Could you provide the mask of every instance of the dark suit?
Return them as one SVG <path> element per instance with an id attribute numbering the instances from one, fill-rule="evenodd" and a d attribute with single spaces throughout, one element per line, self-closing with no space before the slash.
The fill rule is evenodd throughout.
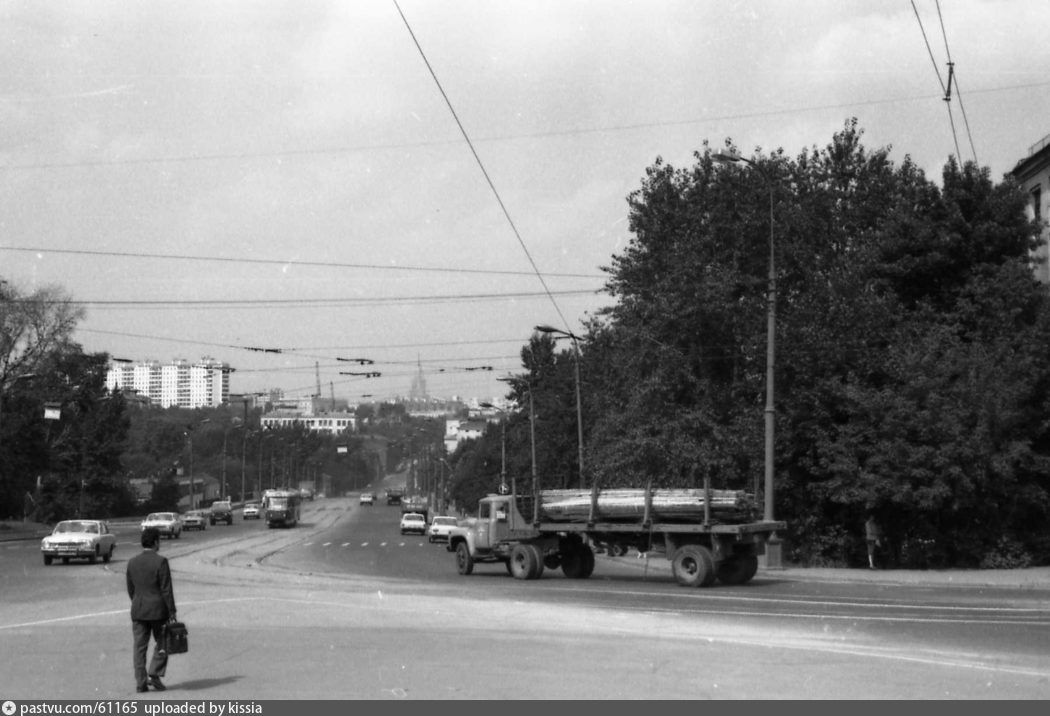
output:
<path id="1" fill-rule="evenodd" d="M 162 649 L 162 629 L 167 620 L 176 614 L 175 604 L 168 561 L 153 549 L 146 549 L 128 561 L 126 572 L 127 591 L 131 600 L 131 617 L 133 625 L 133 663 L 136 682 L 139 687 L 147 686 L 147 677 L 164 677 L 168 656 Z M 154 653 L 147 673 L 146 658 L 151 633 L 155 642 Z"/>

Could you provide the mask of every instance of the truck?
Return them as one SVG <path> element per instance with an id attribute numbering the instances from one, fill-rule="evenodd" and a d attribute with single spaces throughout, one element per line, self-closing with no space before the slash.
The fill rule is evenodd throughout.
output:
<path id="1" fill-rule="evenodd" d="M 399 505 L 403 499 L 404 493 L 404 489 L 394 488 L 388 488 L 386 491 L 386 505 Z"/>
<path id="2" fill-rule="evenodd" d="M 416 513 L 420 514 L 424 517 L 424 521 L 428 522 L 429 505 L 426 497 L 416 495 L 412 496 L 403 497 L 400 502 L 401 506 L 401 514 L 412 513 Z"/>
<path id="3" fill-rule="evenodd" d="M 690 587 L 710 587 L 717 581 L 729 586 L 748 583 L 757 573 L 758 561 L 771 537 L 787 528 L 784 521 L 762 521 L 753 497 L 743 491 L 711 490 L 708 484 L 703 489 L 671 490 L 654 489 L 651 485 L 645 488 L 535 491 L 530 495 L 490 494 L 480 500 L 476 519 L 452 530 L 447 544 L 460 575 L 470 575 L 478 563 L 503 563 L 509 574 L 518 579 L 539 579 L 546 569 L 561 569 L 567 578 L 588 579 L 595 567 L 594 544 L 620 554 L 631 547 L 648 554 L 661 554 L 671 561 L 672 574 L 679 585 Z"/>
<path id="4" fill-rule="evenodd" d="M 299 490 L 278 490 L 267 490 L 263 493 L 262 504 L 262 510 L 268 529 L 278 526 L 293 527 L 297 525 L 301 516 L 301 496 Z"/>

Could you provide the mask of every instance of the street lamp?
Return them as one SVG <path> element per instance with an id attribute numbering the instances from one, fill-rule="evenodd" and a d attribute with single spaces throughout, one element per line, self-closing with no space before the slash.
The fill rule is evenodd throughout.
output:
<path id="1" fill-rule="evenodd" d="M 578 437 L 579 485 L 582 490 L 585 486 L 584 453 L 580 371 L 580 354 L 577 335 L 548 325 L 536 325 L 535 330 L 548 334 L 556 334 L 571 339 L 574 349 L 575 382 L 577 417 Z"/>
<path id="2" fill-rule="evenodd" d="M 538 496 L 538 482 L 536 462 L 535 420 L 533 394 L 531 384 L 526 380 L 519 381 L 524 384 L 526 392 L 528 393 L 529 405 L 530 438 L 532 491 L 534 496 Z M 511 377 L 502 377 L 497 379 L 498 381 L 516 385 L 517 381 Z M 538 521 L 538 511 L 534 516 L 534 521 Z M 536 510 L 538 510 L 538 501 L 535 505 Z"/>
<path id="3" fill-rule="evenodd" d="M 189 456 L 189 510 L 195 509 L 195 494 L 194 485 L 193 462 L 193 455 L 192 432 L 201 425 L 210 422 L 210 418 L 205 418 L 195 425 L 191 424 L 187 426 L 187 436 Z"/>
<path id="4" fill-rule="evenodd" d="M 504 494 L 507 490 L 506 473 L 506 411 L 491 403 L 485 402 L 481 402 L 479 405 L 484 408 L 494 409 L 505 416 L 500 420 L 501 428 L 501 477 L 500 492 Z"/>
<path id="5" fill-rule="evenodd" d="M 240 500 L 242 503 L 246 502 L 246 449 L 248 438 L 254 433 L 250 430 L 245 428 L 242 438 L 242 460 Z"/>
<path id="6" fill-rule="evenodd" d="M 776 291 L 775 247 L 774 236 L 774 180 L 757 162 L 734 153 L 718 152 L 711 155 L 714 160 L 723 164 L 743 162 L 758 172 L 765 181 L 769 195 L 769 246 L 767 296 L 767 341 L 765 423 L 764 477 L 764 521 L 774 521 L 774 390 Z M 780 542 L 775 533 L 770 536 L 767 552 L 767 566 L 777 568 L 782 566 L 781 561 Z"/>

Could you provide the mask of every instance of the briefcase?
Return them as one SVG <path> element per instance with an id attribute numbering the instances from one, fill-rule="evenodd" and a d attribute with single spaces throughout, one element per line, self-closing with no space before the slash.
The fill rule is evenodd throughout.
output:
<path id="1" fill-rule="evenodd" d="M 163 628 L 162 639 L 163 649 L 168 655 L 184 653 L 188 652 L 188 630 L 183 622 L 173 620 L 165 624 Z"/>

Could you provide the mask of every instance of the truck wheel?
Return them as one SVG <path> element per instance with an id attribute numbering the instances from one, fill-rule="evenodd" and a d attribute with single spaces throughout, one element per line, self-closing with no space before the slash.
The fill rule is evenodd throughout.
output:
<path id="1" fill-rule="evenodd" d="M 594 570 L 596 561 L 594 551 L 586 544 L 581 544 L 579 549 L 582 562 L 580 578 L 589 578 L 592 574 Z"/>
<path id="2" fill-rule="evenodd" d="M 509 562 L 512 576 L 517 579 L 533 579 L 536 571 L 537 554 L 529 545 L 518 544 L 511 551 Z"/>
<path id="3" fill-rule="evenodd" d="M 556 553 L 548 554 L 543 558 L 543 564 L 548 569 L 555 570 L 561 567 L 561 556 Z"/>
<path id="4" fill-rule="evenodd" d="M 469 547 L 465 541 L 458 543 L 456 550 L 456 560 L 458 573 L 462 575 L 470 575 L 474 567 L 474 560 L 470 554 Z"/>
<path id="5" fill-rule="evenodd" d="M 95 551 L 89 555 L 88 560 L 89 564 L 95 564 L 99 556 L 99 548 L 100 547 L 96 546 Z"/>
<path id="6" fill-rule="evenodd" d="M 107 551 L 103 556 L 104 563 L 110 563 L 114 550 L 114 545 L 111 545 Z"/>
<path id="7" fill-rule="evenodd" d="M 45 566 L 47 566 L 51 565 L 53 560 L 53 556 L 49 555 L 43 555 L 43 561 Z"/>
<path id="8" fill-rule="evenodd" d="M 528 545 L 528 549 L 533 553 L 535 565 L 531 578 L 534 579 L 538 579 L 542 577 L 545 566 L 543 552 L 535 545 Z"/>
<path id="9" fill-rule="evenodd" d="M 711 585 L 716 577 L 713 557 L 709 549 L 701 545 L 685 545 L 675 551 L 672 560 L 672 572 L 680 585 L 690 587 L 706 587 Z"/>
<path id="10" fill-rule="evenodd" d="M 574 579 L 584 579 L 589 577 L 593 572 L 595 564 L 594 552 L 586 544 L 575 543 L 562 553 L 561 562 L 561 567 L 566 577 Z"/>
<path id="11" fill-rule="evenodd" d="M 757 574 L 758 562 L 757 556 L 751 555 L 740 555 L 725 560 L 717 567 L 717 576 L 719 581 L 727 585 L 740 585 L 749 581 Z"/>

